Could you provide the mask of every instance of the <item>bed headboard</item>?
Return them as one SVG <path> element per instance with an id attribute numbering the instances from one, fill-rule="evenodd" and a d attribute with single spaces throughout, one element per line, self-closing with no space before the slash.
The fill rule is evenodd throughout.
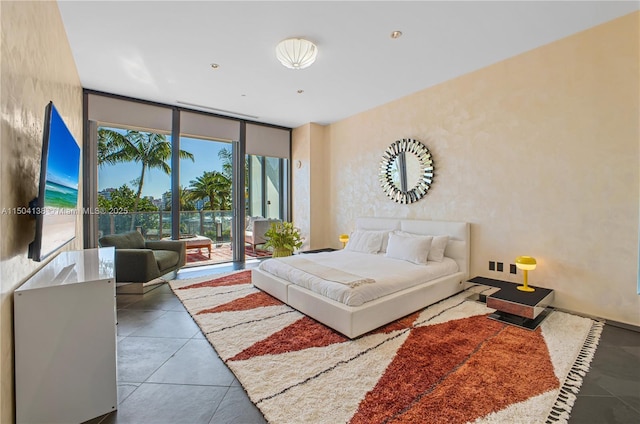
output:
<path id="1" fill-rule="evenodd" d="M 469 277 L 470 253 L 470 223 L 462 222 L 419 220 L 392 218 L 361 217 L 356 219 L 355 225 L 356 229 L 371 230 L 400 230 L 416 234 L 429 235 L 449 235 L 450 237 L 447 247 L 445 251 L 445 256 L 452 258 L 457 262 L 460 269 L 465 275 L 465 279 Z"/>

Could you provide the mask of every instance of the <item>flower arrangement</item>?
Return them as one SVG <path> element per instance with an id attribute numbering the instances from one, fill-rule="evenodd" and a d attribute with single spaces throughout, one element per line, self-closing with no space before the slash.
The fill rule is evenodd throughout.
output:
<path id="1" fill-rule="evenodd" d="M 273 248 L 273 257 L 292 256 L 293 251 L 301 247 L 303 242 L 299 229 L 293 226 L 293 224 L 289 222 L 273 222 L 265 234 L 266 241 L 265 246 Z"/>

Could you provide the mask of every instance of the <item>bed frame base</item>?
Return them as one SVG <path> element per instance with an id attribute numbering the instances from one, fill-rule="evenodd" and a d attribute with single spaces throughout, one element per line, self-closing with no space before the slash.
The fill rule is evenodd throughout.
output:
<path id="1" fill-rule="evenodd" d="M 378 299 L 356 307 L 348 306 L 317 294 L 304 288 L 291 284 L 286 281 L 257 269 L 252 269 L 252 280 L 254 285 L 308 316 L 351 338 L 357 337 L 395 320 L 403 317 L 457 293 L 463 290 L 462 273 L 449 276 Z M 281 294 L 287 293 L 286 297 Z"/>

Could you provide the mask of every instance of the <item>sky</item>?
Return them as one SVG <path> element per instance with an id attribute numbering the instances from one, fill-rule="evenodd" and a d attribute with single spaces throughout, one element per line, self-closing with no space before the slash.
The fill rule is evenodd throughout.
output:
<path id="1" fill-rule="evenodd" d="M 181 137 L 181 149 L 194 154 L 194 161 L 181 159 L 180 164 L 180 186 L 189 187 L 189 182 L 202 175 L 205 171 L 222 170 L 222 163 L 218 156 L 218 151 L 224 148 L 231 149 L 231 143 Z M 135 191 L 138 187 L 131 182 L 140 176 L 142 164 L 133 162 L 113 165 L 105 165 L 98 168 L 98 192 L 108 188 L 117 188 L 126 184 Z M 161 199 L 164 192 L 170 191 L 171 187 L 170 176 L 157 169 L 145 171 L 145 179 L 143 187 L 142 196 L 152 196 L 156 199 Z M 172 137 L 168 136 L 166 140 L 170 141 Z"/>

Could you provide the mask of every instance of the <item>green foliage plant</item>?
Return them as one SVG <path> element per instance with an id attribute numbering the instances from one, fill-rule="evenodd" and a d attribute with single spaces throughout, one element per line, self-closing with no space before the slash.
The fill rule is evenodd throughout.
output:
<path id="1" fill-rule="evenodd" d="M 304 242 L 299 229 L 289 222 L 273 222 L 265 234 L 265 238 L 268 239 L 264 246 L 274 248 L 274 256 L 278 256 L 275 253 L 282 251 L 288 251 L 290 255 L 295 249 L 299 249 Z"/>

